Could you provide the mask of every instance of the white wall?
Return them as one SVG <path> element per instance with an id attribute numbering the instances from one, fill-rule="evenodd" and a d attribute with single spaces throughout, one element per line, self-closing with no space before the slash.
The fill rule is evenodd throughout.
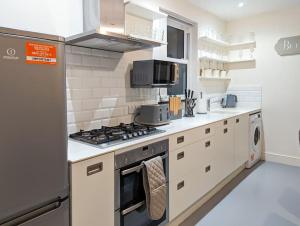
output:
<path id="1" fill-rule="evenodd" d="M 257 47 L 255 53 L 257 61 L 256 69 L 231 71 L 232 81 L 231 86 L 250 85 L 262 85 L 262 100 L 263 116 L 265 135 L 265 146 L 267 154 L 267 158 L 276 159 L 283 159 L 283 161 L 295 164 L 300 165 L 300 151 L 298 134 L 300 127 L 300 69 L 299 65 L 300 61 L 300 55 L 294 56 L 281 57 L 275 52 L 274 47 L 279 38 L 300 35 L 300 7 L 282 11 L 265 14 L 229 23 L 228 28 L 228 33 L 240 33 L 252 31 L 256 32 Z"/>
<path id="2" fill-rule="evenodd" d="M 82 5 L 81 0 L 28 0 L 24 1 L 16 0 L 2 0 L 0 3 L 0 27 L 6 27 L 24 30 L 58 35 L 63 36 L 69 36 L 78 33 L 82 31 Z"/>

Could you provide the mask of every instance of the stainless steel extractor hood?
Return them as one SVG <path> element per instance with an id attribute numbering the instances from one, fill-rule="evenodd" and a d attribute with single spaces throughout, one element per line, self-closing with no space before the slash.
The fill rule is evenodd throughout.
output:
<path id="1" fill-rule="evenodd" d="M 149 39 L 139 38 L 125 34 L 125 7 L 124 0 L 83 0 L 83 33 L 66 38 L 66 43 L 72 45 L 118 52 L 125 52 L 138 50 L 156 47 L 161 45 L 162 43 L 154 41 Z"/>

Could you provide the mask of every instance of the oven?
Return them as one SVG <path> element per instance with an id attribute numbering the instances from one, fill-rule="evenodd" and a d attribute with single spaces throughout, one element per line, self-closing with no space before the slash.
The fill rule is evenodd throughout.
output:
<path id="1" fill-rule="evenodd" d="M 143 186 L 142 167 L 142 162 L 158 156 L 161 156 L 163 160 L 164 168 L 167 179 L 167 189 L 168 187 L 168 152 L 169 140 L 165 140 L 154 143 L 120 154 L 116 154 L 115 159 L 115 226 L 152 226 L 165 225 L 168 221 L 168 205 L 163 217 L 160 219 L 155 221 L 150 219 L 147 212 L 145 194 Z"/>

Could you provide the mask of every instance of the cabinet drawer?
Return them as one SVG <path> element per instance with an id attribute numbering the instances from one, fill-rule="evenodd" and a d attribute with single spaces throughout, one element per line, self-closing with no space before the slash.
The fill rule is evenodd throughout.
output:
<path id="1" fill-rule="evenodd" d="M 213 161 L 205 164 L 201 164 L 201 167 L 186 174 L 173 181 L 170 181 L 169 186 L 170 184 L 169 193 L 170 199 L 169 203 L 170 211 L 170 220 L 172 220 L 196 202 L 212 189 L 217 183 L 215 171 L 215 165 Z"/>
<path id="2" fill-rule="evenodd" d="M 215 137 L 211 137 L 206 139 L 200 140 L 195 143 L 186 146 L 182 148 L 176 150 L 170 153 L 169 158 L 169 170 L 170 180 L 173 180 L 190 172 L 195 171 L 199 171 L 201 166 L 207 162 L 212 160 L 216 154 L 215 141 Z"/>
<path id="3" fill-rule="evenodd" d="M 80 162 L 71 165 L 71 214 L 72 226 L 80 226 L 85 225 L 94 226 L 98 226 L 100 221 L 103 225 L 114 226 L 114 154 L 110 153 L 105 155 Z"/>
<path id="4" fill-rule="evenodd" d="M 196 202 L 198 198 L 197 191 L 198 193 L 197 185 L 200 183 L 196 181 L 200 181 L 202 176 L 201 174 L 197 175 L 195 173 L 191 173 L 183 176 L 174 181 L 170 181 L 169 186 L 169 213 L 170 221 L 177 217 L 180 214 L 189 207 L 195 202 Z"/>
<path id="5" fill-rule="evenodd" d="M 172 151 L 181 148 L 185 146 L 196 142 L 202 139 L 204 139 L 213 135 L 214 135 L 216 126 L 215 122 L 214 124 L 211 124 L 193 129 L 186 131 L 170 136 L 169 140 L 170 144 L 170 151 Z"/>
<path id="6" fill-rule="evenodd" d="M 228 118 L 230 119 L 225 119 L 219 122 L 218 123 L 219 128 L 221 126 L 226 127 L 230 127 L 234 126 L 235 122 L 235 118 Z"/>
<path id="7" fill-rule="evenodd" d="M 200 127 L 201 132 L 200 130 L 200 137 L 202 138 L 206 138 L 211 136 L 215 134 L 216 124 L 215 122 L 214 124 L 210 124 L 202 127 Z"/>
<path id="8" fill-rule="evenodd" d="M 169 157 L 169 171 L 170 181 L 175 180 L 180 177 L 194 170 L 197 168 L 201 161 L 200 157 L 202 141 L 198 141 L 198 142 L 188 145 L 182 148 L 176 150 L 172 152 L 170 152 Z"/>

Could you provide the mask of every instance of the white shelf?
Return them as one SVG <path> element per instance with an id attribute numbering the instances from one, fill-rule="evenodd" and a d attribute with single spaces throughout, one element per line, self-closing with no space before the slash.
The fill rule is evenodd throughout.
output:
<path id="1" fill-rule="evenodd" d="M 201 41 L 216 45 L 218 46 L 227 48 L 232 49 L 240 49 L 255 48 L 256 46 L 256 41 L 251 41 L 235 43 L 230 43 L 222 40 L 214 39 L 210 37 L 206 36 L 201 36 L 200 39 Z"/>
<path id="2" fill-rule="evenodd" d="M 229 47 L 230 45 L 229 43 L 222 40 L 213 39 L 213 38 L 206 36 L 201 36 L 200 39 L 202 41 L 216 45 L 223 47 Z"/>
<path id="3" fill-rule="evenodd" d="M 231 64 L 238 63 L 249 63 L 257 61 L 254 59 L 241 59 L 239 60 L 231 60 L 227 62 Z"/>
<path id="4" fill-rule="evenodd" d="M 256 48 L 256 41 L 249 41 L 247 42 L 233 43 L 229 44 L 231 49 L 243 49 Z"/>
<path id="5" fill-rule="evenodd" d="M 228 64 L 235 63 L 242 63 L 255 62 L 255 59 L 245 59 L 229 60 L 223 60 L 215 58 L 205 57 L 201 57 L 198 59 L 203 60 L 207 60 L 220 62 Z"/>
<path id="6" fill-rule="evenodd" d="M 200 57 L 199 60 L 204 60 L 215 61 L 225 63 L 229 63 L 229 61 L 228 60 L 224 60 L 216 58 L 206 57 Z"/>
<path id="7" fill-rule="evenodd" d="M 232 79 L 228 77 L 203 77 L 199 76 L 197 77 L 201 80 L 219 80 L 228 81 Z"/>
<path id="8" fill-rule="evenodd" d="M 153 9 L 146 8 L 137 4 L 136 4 L 129 1 L 124 4 L 126 4 L 125 8 L 127 13 L 131 15 L 135 16 L 149 20 L 154 20 L 158 19 L 167 18 L 167 14 L 157 11 L 151 10 Z"/>

